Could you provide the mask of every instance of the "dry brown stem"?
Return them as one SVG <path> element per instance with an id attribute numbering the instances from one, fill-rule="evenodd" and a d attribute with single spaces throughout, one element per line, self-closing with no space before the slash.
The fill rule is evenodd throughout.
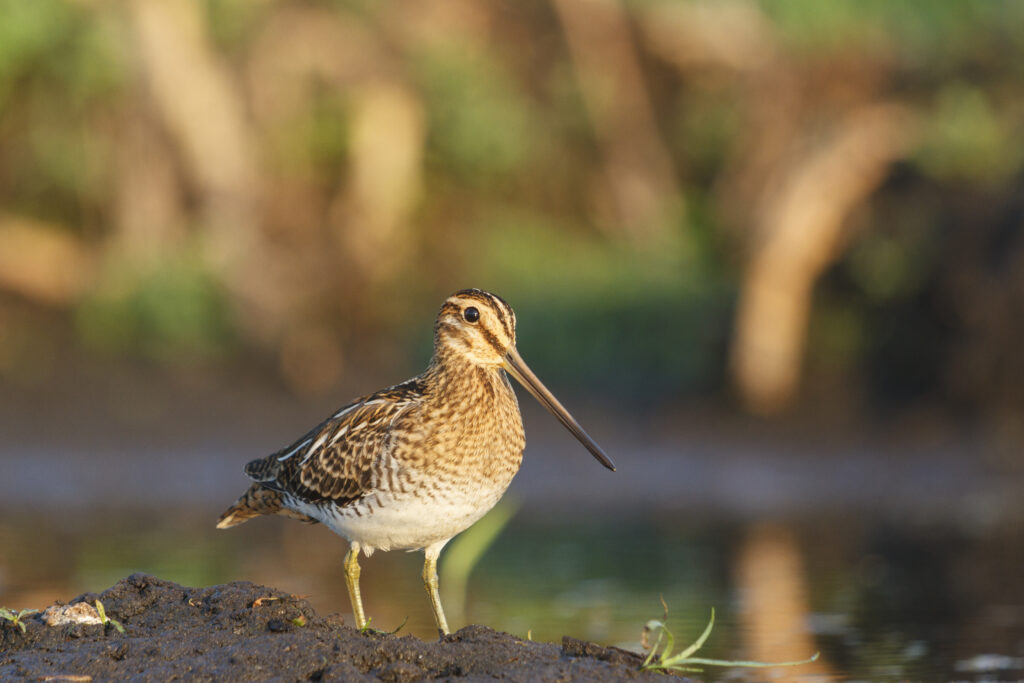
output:
<path id="1" fill-rule="evenodd" d="M 911 131 L 908 110 L 893 104 L 871 104 L 849 112 L 820 143 L 779 170 L 779 182 L 770 183 L 758 206 L 758 241 L 744 274 L 731 355 L 733 377 L 744 402 L 753 412 L 772 413 L 780 410 L 793 398 L 799 377 L 813 286 L 820 273 L 835 259 L 843 243 L 845 221 L 850 212 L 881 183 L 890 164 L 905 151 Z"/>
<path id="2" fill-rule="evenodd" d="M 608 231 L 641 242 L 652 242 L 664 235 L 672 205 L 681 199 L 672 161 L 658 130 L 628 18 L 618 0 L 554 0 L 554 5 L 566 35 L 579 86 L 603 153 L 603 173 L 595 196 L 610 204 L 610 221 L 605 221 Z"/>
<path id="3" fill-rule="evenodd" d="M 260 261 L 265 253 L 257 227 L 254 188 L 257 175 L 252 132 L 245 114 L 244 100 L 233 75 L 210 43 L 202 5 L 193 0 L 139 0 L 127 4 L 143 76 L 158 118 L 175 143 L 188 176 L 201 197 L 201 221 L 208 237 L 204 244 L 206 254 L 230 291 L 242 302 L 243 321 L 254 323 L 253 313 L 272 295 L 272 288 L 260 287 L 267 279 L 248 277 L 245 269 L 254 261 Z"/>

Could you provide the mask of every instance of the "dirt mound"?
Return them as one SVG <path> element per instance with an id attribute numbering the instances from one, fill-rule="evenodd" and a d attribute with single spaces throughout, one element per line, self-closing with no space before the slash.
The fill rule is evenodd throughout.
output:
<path id="1" fill-rule="evenodd" d="M 0 621 L 0 680 L 107 681 L 384 681 L 407 682 L 436 678 L 486 681 L 498 677 L 513 681 L 665 680 L 663 675 L 640 673 L 638 655 L 565 637 L 561 645 L 527 641 L 481 626 L 468 626 L 436 642 L 425 642 L 412 636 L 365 634 L 343 624 L 341 616 L 320 617 L 305 600 L 252 583 L 238 582 L 204 588 L 188 588 L 144 574 L 133 574 L 99 595 L 88 593 L 74 599 L 70 604 L 102 602 L 107 615 L 125 626 L 123 635 L 111 624 L 69 624 L 49 626 L 39 614 L 25 618 L 25 632 L 7 621 Z M 52 610 L 46 618 L 56 621 Z"/>

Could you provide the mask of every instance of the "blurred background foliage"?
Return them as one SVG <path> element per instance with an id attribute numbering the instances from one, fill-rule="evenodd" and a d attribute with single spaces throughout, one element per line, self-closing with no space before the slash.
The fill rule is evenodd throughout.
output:
<path id="1" fill-rule="evenodd" d="M 354 0 L 0 0 L 0 377 L 43 383 L 52 379 L 40 358 L 60 347 L 168 364 L 271 366 L 297 393 L 330 393 L 359 369 L 397 380 L 424 361 L 433 312 L 447 293 L 469 285 L 493 289 L 520 312 L 520 348 L 544 378 L 646 406 L 655 401 L 727 398 L 758 414 L 831 406 L 861 414 L 896 408 L 992 417 L 1022 432 L 1024 307 L 1024 4 L 1011 1 L 746 1 L 604 0 L 375 2 Z"/>

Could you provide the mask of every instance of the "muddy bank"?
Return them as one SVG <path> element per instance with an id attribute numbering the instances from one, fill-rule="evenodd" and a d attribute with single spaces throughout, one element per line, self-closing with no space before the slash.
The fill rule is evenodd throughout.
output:
<path id="1" fill-rule="evenodd" d="M 339 615 L 319 616 L 305 600 L 245 581 L 203 588 L 188 588 L 144 574 L 134 574 L 100 594 L 83 594 L 70 604 L 102 602 L 108 616 L 119 621 L 125 628 L 123 635 L 111 624 L 68 624 L 51 626 L 55 612 L 25 618 L 26 631 L 0 619 L 0 680 L 105 681 L 383 681 L 408 682 L 429 679 L 539 681 L 666 680 L 663 675 L 639 673 L 640 658 L 634 654 L 565 637 L 561 644 L 530 642 L 480 626 L 468 626 L 437 642 L 425 642 L 411 636 L 364 634 L 345 624 Z"/>

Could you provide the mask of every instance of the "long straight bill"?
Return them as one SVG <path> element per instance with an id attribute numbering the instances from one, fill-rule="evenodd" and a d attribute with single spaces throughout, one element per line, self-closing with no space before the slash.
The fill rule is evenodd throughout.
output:
<path id="1" fill-rule="evenodd" d="M 581 442 L 599 462 L 609 469 L 615 471 L 615 466 L 604 452 L 529 368 L 513 346 L 506 354 L 503 364 L 504 369 L 521 384 L 546 408 Z"/>

